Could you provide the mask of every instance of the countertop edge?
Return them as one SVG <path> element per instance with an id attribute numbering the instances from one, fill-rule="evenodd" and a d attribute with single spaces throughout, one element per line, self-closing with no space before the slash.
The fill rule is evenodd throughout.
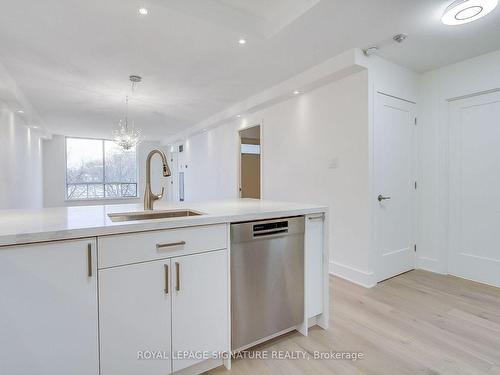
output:
<path id="1" fill-rule="evenodd" d="M 319 213 L 328 214 L 328 207 L 318 206 L 313 208 L 295 209 L 288 210 L 226 215 L 206 215 L 182 218 L 168 219 L 157 219 L 140 222 L 122 223 L 120 225 L 87 227 L 72 229 L 67 229 L 29 233 L 0 235 L 0 247 L 6 247 L 56 241 L 73 240 L 78 239 L 121 234 L 145 232 L 149 231 L 218 224 L 225 224 L 246 221 L 261 220 L 284 217 L 305 215 Z"/>

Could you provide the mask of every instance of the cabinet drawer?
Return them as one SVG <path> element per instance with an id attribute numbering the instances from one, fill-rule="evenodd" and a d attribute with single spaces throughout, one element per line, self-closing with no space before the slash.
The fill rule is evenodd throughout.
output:
<path id="1" fill-rule="evenodd" d="M 226 224 L 213 225 L 173 229 L 127 234 L 104 236 L 98 238 L 98 264 L 99 268 L 105 268 L 160 259 L 168 258 L 201 252 L 223 249 L 227 247 Z"/>

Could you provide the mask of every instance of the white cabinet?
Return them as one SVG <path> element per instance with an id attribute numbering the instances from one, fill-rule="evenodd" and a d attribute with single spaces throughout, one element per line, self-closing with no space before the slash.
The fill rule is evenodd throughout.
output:
<path id="1" fill-rule="evenodd" d="M 98 355 L 98 328 L 96 247 L 94 238 L 85 240 L 65 241 L 0 248 L 0 374 L 19 375 L 95 375 L 99 372 Z"/>
<path id="2" fill-rule="evenodd" d="M 325 273 L 324 268 L 324 214 L 316 214 L 306 216 L 305 239 L 305 300 L 307 319 L 323 313 L 324 307 L 324 302 L 325 282 L 324 277 Z"/>
<path id="3" fill-rule="evenodd" d="M 99 309 L 101 348 L 101 375 L 129 374 L 154 375 L 165 375 L 201 362 L 209 357 L 205 352 L 227 352 L 229 348 L 228 250 L 224 249 L 166 259 L 125 265 L 99 270 Z"/>
<path id="4" fill-rule="evenodd" d="M 175 257 L 202 252 L 225 249 L 227 246 L 226 224 L 211 225 L 152 231 L 147 232 L 105 236 L 99 237 L 99 269 L 141 262 Z"/>
<path id="5" fill-rule="evenodd" d="M 190 352 L 189 356 L 206 352 L 203 357 L 209 353 L 218 352 L 227 352 L 229 347 L 229 337 L 228 260 L 227 249 L 200 254 L 190 255 L 172 259 L 173 294 L 172 313 L 172 347 L 173 353 L 179 353 Z M 178 358 L 173 360 L 173 370 L 177 371 L 202 361 L 205 358 Z"/>
<path id="6" fill-rule="evenodd" d="M 170 261 L 167 259 L 106 269 L 99 271 L 99 308 L 101 359 L 101 375 L 164 375 L 171 372 L 170 349 L 171 310 Z M 149 358 L 154 353 L 156 359 Z"/>

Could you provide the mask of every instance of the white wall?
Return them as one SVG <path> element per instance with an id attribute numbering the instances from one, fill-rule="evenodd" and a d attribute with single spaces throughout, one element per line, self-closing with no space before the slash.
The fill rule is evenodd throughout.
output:
<path id="1" fill-rule="evenodd" d="M 420 89 L 421 103 L 420 110 L 421 144 L 420 157 L 422 173 L 422 180 L 419 203 L 422 227 L 420 234 L 420 243 L 418 251 L 418 267 L 447 274 L 448 228 L 449 171 L 448 167 L 449 139 L 448 110 L 448 100 L 459 97 L 496 89 L 500 89 L 500 50 L 426 73 L 422 76 Z"/>
<path id="2" fill-rule="evenodd" d="M 186 200 L 233 198 L 238 197 L 238 130 L 244 126 L 262 124 L 262 195 L 263 199 L 316 203 L 329 205 L 331 214 L 331 256 L 334 261 L 366 272 L 372 272 L 370 250 L 368 156 L 368 73 L 363 71 L 252 114 L 237 122 L 218 127 L 207 132 L 188 138 L 185 143 L 184 162 L 188 167 L 184 171 L 186 175 Z"/>
<path id="3" fill-rule="evenodd" d="M 139 146 L 138 151 L 139 187 L 139 195 L 138 199 L 104 200 L 66 201 L 65 192 L 65 162 L 66 158 L 65 153 L 65 136 L 59 135 L 55 135 L 49 140 L 44 140 L 43 151 L 43 157 L 44 173 L 43 177 L 44 207 L 103 204 L 126 203 L 139 203 L 143 201 L 143 197 L 145 186 L 145 170 L 147 154 L 154 148 L 162 148 L 159 142 L 149 141 L 142 142 Z M 165 186 L 166 191 L 171 188 L 170 179 L 162 177 L 162 166 L 160 156 L 154 155 L 152 162 L 152 185 L 153 193 L 157 194 L 161 192 L 161 186 Z"/>
<path id="4" fill-rule="evenodd" d="M 43 191 L 42 186 L 42 160 L 41 158 L 42 146 L 40 138 L 36 130 L 25 127 L 15 113 L 0 101 L 0 209 L 19 208 L 38 208 L 42 206 L 43 199 L 42 196 Z"/>
<path id="5" fill-rule="evenodd" d="M 185 197 L 186 201 L 208 200 L 238 198 L 238 192 L 237 187 L 238 149 L 239 141 L 235 123 L 233 123 L 215 128 L 205 133 L 199 134 L 187 139 L 184 143 L 184 152 L 179 153 L 179 170 L 184 172 L 185 184 Z"/>
<path id="6" fill-rule="evenodd" d="M 331 210 L 331 269 L 333 273 L 366 286 L 374 286 L 376 281 L 376 252 L 374 240 L 374 209 L 376 202 L 373 186 L 373 137 L 374 107 L 373 100 L 377 91 L 417 103 L 419 97 L 418 74 L 375 56 L 368 58 L 356 53 L 358 66 L 365 67 L 362 71 L 248 115 L 241 121 L 226 124 L 189 138 L 185 141 L 186 151 L 182 154 L 186 183 L 186 200 L 233 198 L 238 197 L 238 131 L 241 127 L 262 124 L 263 180 L 262 198 L 267 199 L 284 200 L 327 204 Z"/>

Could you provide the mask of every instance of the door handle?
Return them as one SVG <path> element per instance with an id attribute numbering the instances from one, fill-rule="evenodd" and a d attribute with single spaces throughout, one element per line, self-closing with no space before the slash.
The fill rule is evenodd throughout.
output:
<path id="1" fill-rule="evenodd" d="M 165 286 L 164 290 L 165 294 L 169 295 L 169 267 L 166 263 L 164 266 L 165 276 Z"/>
<path id="2" fill-rule="evenodd" d="M 389 200 L 392 198 L 390 197 L 385 197 L 380 194 L 379 194 L 377 199 L 378 199 L 379 202 L 382 202 L 384 200 Z"/>
<path id="3" fill-rule="evenodd" d="M 87 271 L 88 277 L 92 277 L 93 276 L 92 267 L 92 245 L 93 244 L 89 243 L 87 245 Z"/>
<path id="4" fill-rule="evenodd" d="M 176 290 L 177 292 L 180 291 L 180 266 L 179 262 L 175 262 L 176 274 Z"/>
<path id="5" fill-rule="evenodd" d="M 308 219 L 312 221 L 315 220 L 321 220 L 319 219 L 323 220 L 324 218 L 324 214 L 322 214 L 318 216 L 310 216 Z"/>

